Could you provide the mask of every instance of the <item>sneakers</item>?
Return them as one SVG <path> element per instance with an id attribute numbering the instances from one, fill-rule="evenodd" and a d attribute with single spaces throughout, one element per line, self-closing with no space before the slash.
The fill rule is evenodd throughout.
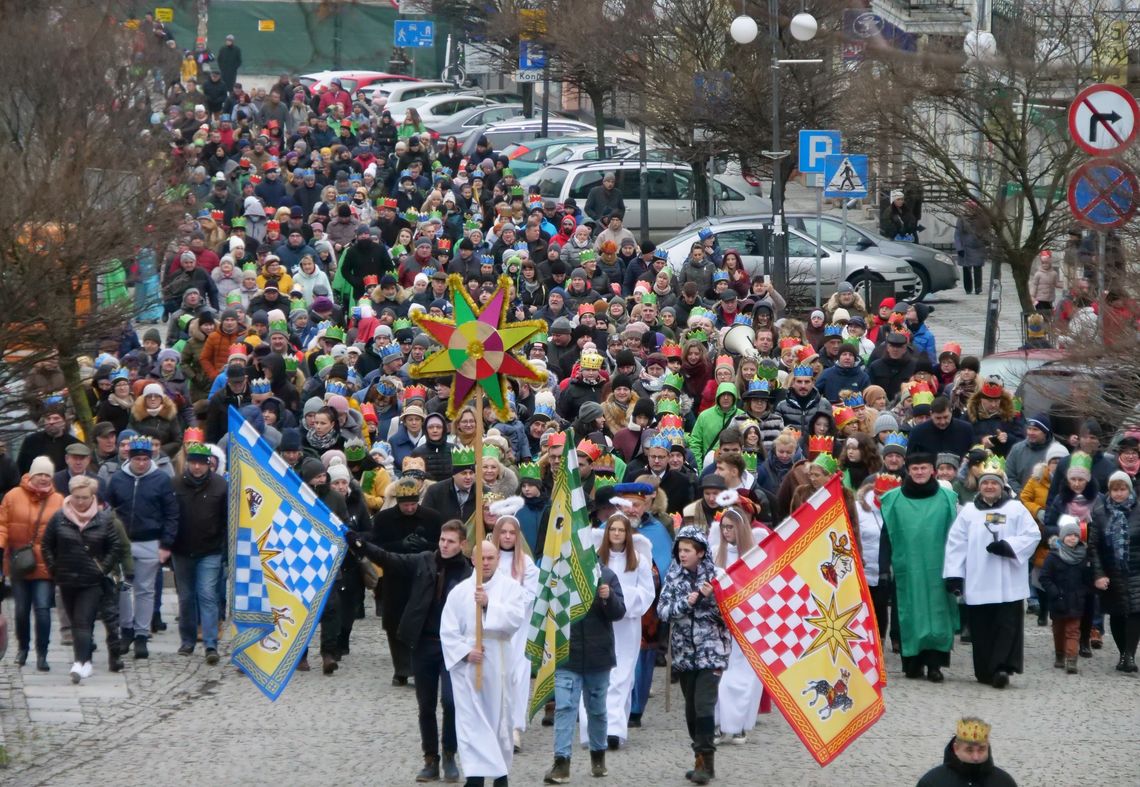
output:
<path id="1" fill-rule="evenodd" d="M 189 656 L 193 654 L 194 649 L 194 645 L 183 645 L 178 648 L 177 654 L 184 656 Z"/>
<path id="2" fill-rule="evenodd" d="M 82 666 L 79 662 L 75 662 L 70 670 L 70 679 L 73 684 L 78 684 L 82 678 Z"/>
<path id="3" fill-rule="evenodd" d="M 83 664 L 81 670 L 81 677 L 85 679 L 90 677 L 93 673 L 93 667 L 92 662 L 88 661 Z"/>
<path id="4" fill-rule="evenodd" d="M 747 735 L 744 731 L 739 733 L 733 734 L 729 740 L 730 743 L 736 745 L 743 745 L 747 743 Z"/>
<path id="5" fill-rule="evenodd" d="M 208 665 L 212 666 L 218 664 L 219 660 L 219 652 L 214 648 L 208 648 L 205 653 L 205 660 Z"/>

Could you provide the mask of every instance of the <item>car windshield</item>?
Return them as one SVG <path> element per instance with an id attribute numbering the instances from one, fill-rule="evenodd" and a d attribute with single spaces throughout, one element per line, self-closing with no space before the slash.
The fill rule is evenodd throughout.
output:
<path id="1" fill-rule="evenodd" d="M 1028 372 L 1041 367 L 1049 361 L 1057 359 L 1046 357 L 1034 357 L 1026 355 L 1001 355 L 984 357 L 980 363 L 980 376 L 984 379 L 992 375 L 1000 376 L 1005 386 L 1011 390 L 1016 389 Z"/>
<path id="2" fill-rule="evenodd" d="M 567 176 L 567 170 L 559 168 L 547 168 L 536 174 L 542 176 L 535 178 L 539 187 L 540 196 L 552 198 L 560 198 L 562 188 Z"/>

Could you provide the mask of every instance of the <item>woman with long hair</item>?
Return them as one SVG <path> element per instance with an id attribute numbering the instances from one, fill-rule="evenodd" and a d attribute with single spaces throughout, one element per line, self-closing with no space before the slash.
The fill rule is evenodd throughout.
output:
<path id="1" fill-rule="evenodd" d="M 860 432 L 846 438 L 843 449 L 839 456 L 839 465 L 842 472 L 845 487 L 853 491 L 860 488 L 867 478 L 877 473 L 882 466 L 882 461 L 877 448 L 869 435 Z"/>
<path id="2" fill-rule="evenodd" d="M 652 555 L 649 540 L 636 534 L 629 516 L 617 511 L 607 518 L 604 529 L 594 531 L 599 562 L 609 567 L 618 577 L 626 606 L 626 614 L 621 620 L 613 623 L 614 645 L 616 664 L 611 671 L 606 700 L 607 706 L 607 743 L 609 749 L 616 750 L 628 738 L 628 726 L 634 677 L 641 644 L 641 618 L 654 601 L 655 593 L 652 572 Z M 587 725 L 584 706 L 580 710 L 580 732 L 582 741 L 587 742 Z"/>
<path id="3" fill-rule="evenodd" d="M 409 107 L 406 112 L 404 120 L 401 125 L 398 134 L 398 139 L 406 139 L 414 135 L 418 135 L 424 131 L 424 125 L 418 111 L 414 108 Z"/>
<path id="4" fill-rule="evenodd" d="M 532 557 L 527 554 L 527 545 L 521 534 L 520 526 L 515 514 L 523 505 L 522 498 L 514 497 L 491 503 L 491 512 L 498 517 L 489 539 L 500 549 L 500 558 L 496 574 L 519 584 L 524 595 L 525 620 L 529 621 L 531 608 L 539 589 L 539 571 Z M 512 694 L 512 719 L 514 746 L 521 749 L 521 734 L 526 730 L 530 682 L 531 664 L 526 655 L 526 646 L 529 635 L 529 626 L 520 626 L 511 639 L 511 664 L 509 670 L 509 690 Z"/>
<path id="5" fill-rule="evenodd" d="M 754 728 L 764 689 L 761 682 L 737 642 L 732 639 L 728 666 L 723 673 L 718 688 L 718 699 L 715 713 L 719 734 L 734 744 L 745 744 L 748 731 Z M 722 510 L 710 530 L 709 548 L 716 566 L 722 569 L 726 568 L 751 549 L 762 537 L 762 530 L 751 527 L 752 516 L 738 504 L 742 502 L 737 495 L 737 500 Z M 729 490 L 725 497 L 736 496 L 734 490 Z"/>

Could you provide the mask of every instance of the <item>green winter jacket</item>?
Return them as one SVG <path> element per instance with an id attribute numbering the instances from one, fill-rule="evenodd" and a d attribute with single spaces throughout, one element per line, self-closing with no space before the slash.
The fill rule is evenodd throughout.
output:
<path id="1" fill-rule="evenodd" d="M 699 414 L 688 438 L 689 447 L 697 462 L 702 462 L 706 454 L 718 441 L 721 433 L 737 415 L 744 415 L 743 411 L 736 405 L 738 395 L 736 387 L 731 382 L 724 382 L 717 387 L 716 394 L 717 404 L 705 410 Z M 730 392 L 734 397 L 732 408 L 726 412 L 719 406 L 719 396 Z"/>

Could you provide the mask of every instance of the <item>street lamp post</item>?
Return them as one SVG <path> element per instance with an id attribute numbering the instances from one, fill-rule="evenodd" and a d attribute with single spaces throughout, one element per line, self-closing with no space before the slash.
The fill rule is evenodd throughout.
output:
<path id="1" fill-rule="evenodd" d="M 771 100 L 772 148 L 761 153 L 772 160 L 773 168 L 771 197 L 772 207 L 772 229 L 770 245 L 772 283 L 777 292 L 787 293 L 788 277 L 787 237 L 784 222 L 784 202 L 785 190 L 783 172 L 783 160 L 789 156 L 790 151 L 781 149 L 780 96 L 780 67 L 782 63 L 822 62 L 818 60 L 780 60 L 779 55 L 779 0 L 768 0 L 772 79 Z M 758 34 L 757 22 L 745 13 L 743 12 L 731 22 L 730 35 L 737 44 L 746 45 L 755 40 Z M 788 28 L 793 37 L 800 41 L 812 40 L 817 31 L 817 22 L 811 14 L 801 12 L 792 18 Z"/>

